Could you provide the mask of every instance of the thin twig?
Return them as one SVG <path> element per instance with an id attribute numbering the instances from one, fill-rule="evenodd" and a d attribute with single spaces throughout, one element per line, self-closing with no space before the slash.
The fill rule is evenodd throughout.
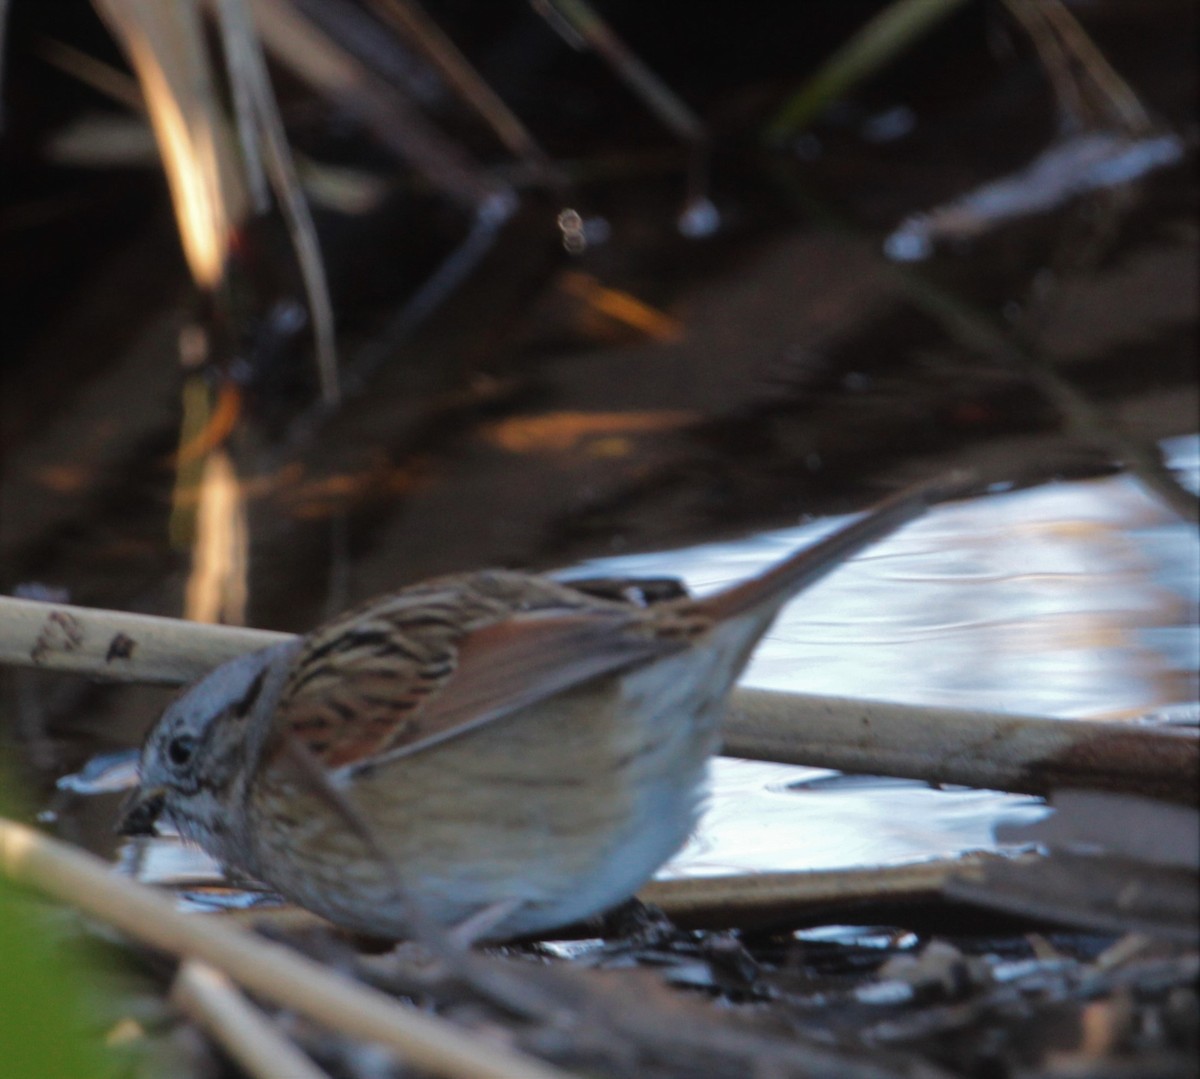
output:
<path id="1" fill-rule="evenodd" d="M 1093 440 L 1133 473 L 1185 520 L 1200 521 L 1200 498 L 1182 484 L 1165 464 L 1157 446 L 1128 432 L 1107 409 L 1092 400 L 1058 371 L 1052 361 L 1010 339 L 986 316 L 951 293 L 902 268 L 892 266 L 892 277 L 914 305 L 938 321 L 949 334 L 965 347 L 977 350 L 1023 375 L 1059 410 L 1068 429 L 1078 437 Z"/>
<path id="2" fill-rule="evenodd" d="M 172 989 L 172 1000 L 194 1020 L 205 1028 L 243 1069 L 256 1079 L 328 1079 L 327 1073 L 315 1066 L 309 1057 L 279 1031 L 275 1024 L 237 989 L 235 985 L 219 971 L 204 963 L 190 959 L 182 963 Z"/>
<path id="3" fill-rule="evenodd" d="M 113 874 L 108 864 L 15 822 L 0 818 L 0 871 L 16 882 L 37 888 L 151 946 L 180 957 L 198 959 L 223 972 L 253 992 L 348 1035 L 377 1042 L 397 1052 L 409 1063 L 450 1079 L 566 1079 L 567 1073 L 493 1041 L 485 1041 L 446 1021 L 402 1006 L 385 994 L 353 982 L 276 944 L 267 942 L 212 919 L 180 913 L 167 898 L 131 880 Z"/>
<path id="4" fill-rule="evenodd" d="M 927 899 L 938 894 L 952 877 L 976 867 L 995 855 L 967 854 L 956 858 L 932 860 L 917 863 L 838 870 L 723 875 L 651 881 L 638 892 L 638 899 L 662 908 L 672 920 L 687 926 L 715 928 L 759 926 L 782 920 L 794 920 L 798 912 L 848 904 L 889 903 Z"/>

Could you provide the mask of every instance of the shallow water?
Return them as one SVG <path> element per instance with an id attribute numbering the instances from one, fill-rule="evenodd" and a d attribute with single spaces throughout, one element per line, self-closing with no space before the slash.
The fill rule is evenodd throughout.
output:
<path id="1" fill-rule="evenodd" d="M 1200 536 L 1126 474 L 1104 479 L 1059 483 L 942 506 L 844 566 L 784 610 L 754 657 L 743 684 L 762 688 L 1057 716 L 1122 719 L 1154 712 L 1193 714 L 1197 675 Z M 713 764 L 710 798 L 696 836 L 660 875 L 678 876 L 750 871 L 830 869 L 920 860 L 997 847 L 996 826 L 1032 822 L 1048 812 L 1039 798 L 960 788 L 935 789 L 914 780 L 844 775 L 828 770 L 719 758 Z M 584 563 L 567 574 L 681 575 L 696 592 L 748 575 L 838 525 L 835 518 L 742 540 Z M 168 840 L 143 851 L 138 874 L 151 881 L 216 882 L 216 869 L 199 854 Z M 1171 464 L 1194 490 L 1200 479 L 1200 437 L 1185 437 L 1166 446 Z M 223 890 L 198 902 L 242 905 L 246 894 Z M 100 791 L 103 781 L 92 780 L 73 789 Z"/>
<path id="2" fill-rule="evenodd" d="M 1196 694 L 1200 536 L 1127 474 L 1099 480 L 1055 484 L 942 506 L 852 561 L 785 609 L 755 654 L 743 683 L 761 688 L 1065 717 L 1119 718 L 1189 707 Z M 964 789 L 940 790 L 905 780 L 843 777 L 826 770 L 722 759 L 715 762 L 710 805 L 693 842 L 663 872 L 671 876 L 761 870 L 828 869 L 935 857 L 994 846 L 995 825 L 1035 820 L 1046 812 L 1039 799 Z M 749 575 L 835 524 L 826 520 L 737 542 L 590 562 L 587 572 L 648 575 L 679 574 L 697 591 Z M 1200 469 L 1200 439 L 1186 436 L 1165 446 L 1172 464 L 1195 490 Z"/>

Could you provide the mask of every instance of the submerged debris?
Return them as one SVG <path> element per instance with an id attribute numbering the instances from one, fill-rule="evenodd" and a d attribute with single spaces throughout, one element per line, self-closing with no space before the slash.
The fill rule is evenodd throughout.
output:
<path id="1" fill-rule="evenodd" d="M 911 262 L 926 259 L 941 245 L 969 241 L 1021 217 L 1054 210 L 1081 194 L 1127 183 L 1157 169 L 1180 161 L 1184 153 L 1184 141 L 1173 133 L 1137 138 L 1111 132 L 1089 132 L 1052 145 L 1021 171 L 992 182 L 943 206 L 907 219 L 884 241 L 884 252 L 895 261 Z"/>

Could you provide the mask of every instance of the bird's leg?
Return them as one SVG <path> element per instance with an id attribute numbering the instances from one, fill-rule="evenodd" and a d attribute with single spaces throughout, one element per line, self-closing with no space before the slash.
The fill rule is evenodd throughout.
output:
<path id="1" fill-rule="evenodd" d="M 493 929 L 521 907 L 523 901 L 514 897 L 489 904 L 454 926 L 448 932 L 449 939 L 456 945 L 464 950 L 469 949 L 477 942 L 486 938 Z"/>

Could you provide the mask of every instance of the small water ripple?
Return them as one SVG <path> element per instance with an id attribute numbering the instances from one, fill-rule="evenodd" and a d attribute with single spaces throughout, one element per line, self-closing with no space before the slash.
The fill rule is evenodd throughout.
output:
<path id="1" fill-rule="evenodd" d="M 1122 717 L 1195 707 L 1200 636 L 1196 613 L 1200 595 L 1200 536 L 1130 475 L 1058 483 L 942 506 L 845 566 L 788 607 L 760 646 L 745 676 L 745 684 L 770 689 L 894 700 L 915 704 L 1072 717 Z M 715 765 L 710 805 L 693 842 L 664 871 L 667 875 L 829 868 L 929 858 L 994 846 L 994 825 L 1032 820 L 1046 812 L 1039 800 L 984 791 L 938 790 L 907 780 L 864 786 L 814 783 L 824 770 L 720 759 Z M 682 576 L 698 594 L 747 575 L 831 530 L 838 522 L 824 520 L 739 541 L 592 562 L 588 572 Z M 1163 444 L 1168 463 L 1193 488 L 1200 487 L 1200 438 L 1190 436 Z"/>

